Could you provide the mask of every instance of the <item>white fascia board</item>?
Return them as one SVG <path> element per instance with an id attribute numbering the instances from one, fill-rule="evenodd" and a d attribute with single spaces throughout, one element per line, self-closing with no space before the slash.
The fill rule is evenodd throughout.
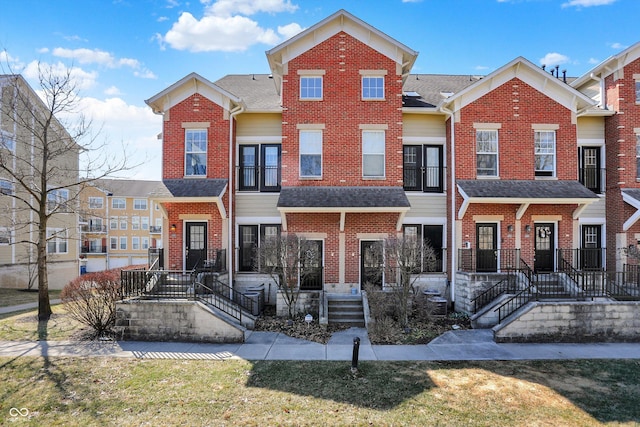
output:
<path id="1" fill-rule="evenodd" d="M 372 207 L 368 208 L 364 207 L 278 207 L 277 210 L 283 213 L 344 213 L 401 213 L 408 212 L 411 207 Z"/>

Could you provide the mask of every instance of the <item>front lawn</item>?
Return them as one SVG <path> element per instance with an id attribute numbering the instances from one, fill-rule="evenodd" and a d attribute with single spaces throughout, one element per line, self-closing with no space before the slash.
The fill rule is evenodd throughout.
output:
<path id="1" fill-rule="evenodd" d="M 174 360 L 145 360 L 110 358 L 19 358 L 0 358 L 0 424 L 29 425 L 79 425 L 88 426 L 121 425 L 312 426 L 323 425 L 366 426 L 548 426 L 636 425 L 640 420 L 640 361 L 439 362 L 362 362 L 358 374 L 351 374 L 349 362 L 321 362 Z"/>

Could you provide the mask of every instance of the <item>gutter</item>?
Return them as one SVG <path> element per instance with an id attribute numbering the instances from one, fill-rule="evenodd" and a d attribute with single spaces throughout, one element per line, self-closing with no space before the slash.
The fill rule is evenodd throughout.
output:
<path id="1" fill-rule="evenodd" d="M 233 158 L 234 148 L 233 127 L 235 116 L 244 112 L 246 108 L 242 105 L 240 105 L 230 111 L 229 120 L 229 157 L 228 161 L 229 173 L 229 198 L 228 221 L 228 244 L 229 250 L 227 256 L 227 266 L 229 281 L 229 287 L 233 290 L 233 258 L 234 252 L 233 229 L 233 196 L 235 187 L 235 183 L 233 179 L 235 175 L 234 171 Z"/>
<path id="2" fill-rule="evenodd" d="M 450 226 L 451 232 L 451 241 L 447 244 L 452 248 L 450 258 L 451 262 L 450 267 L 451 280 L 450 281 L 450 294 L 452 305 L 452 310 L 455 305 L 455 285 L 457 253 L 455 248 L 456 236 L 456 232 L 455 223 L 456 219 L 455 206 L 455 193 L 456 189 L 455 180 L 455 123 L 454 112 L 441 105 L 440 110 L 449 116 L 451 123 L 451 138 L 450 142 L 451 146 L 451 158 L 448 160 L 450 165 L 451 181 L 449 190 L 451 193 L 451 206 L 450 210 L 451 220 Z"/>

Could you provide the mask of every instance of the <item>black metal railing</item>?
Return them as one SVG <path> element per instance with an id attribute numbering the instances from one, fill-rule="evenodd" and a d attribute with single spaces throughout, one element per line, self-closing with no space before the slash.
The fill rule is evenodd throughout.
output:
<path id="1" fill-rule="evenodd" d="M 492 250 L 470 249 L 458 249 L 458 270 L 469 272 L 492 272 L 516 270 L 521 269 L 521 253 L 520 249 L 502 249 Z"/>
<path id="2" fill-rule="evenodd" d="M 281 166 L 238 166 L 239 182 L 239 191 L 259 191 L 266 192 L 273 191 L 275 192 L 280 191 L 281 185 Z"/>
<path id="3" fill-rule="evenodd" d="M 444 183 L 445 169 L 447 168 L 437 166 L 421 167 L 417 167 L 413 165 L 409 165 L 405 164 L 403 168 L 403 188 L 407 191 L 417 191 L 441 193 L 444 191 Z"/>
<path id="4" fill-rule="evenodd" d="M 148 265 L 150 266 L 150 270 L 160 269 L 164 269 L 164 248 L 149 248 L 148 253 Z"/>
<path id="5" fill-rule="evenodd" d="M 511 272 L 509 275 L 481 293 L 476 296 L 471 302 L 473 313 L 476 313 L 500 296 L 504 294 L 514 293 L 519 292 L 517 276 L 517 272 Z"/>
<path id="6" fill-rule="evenodd" d="M 226 249 L 208 249 L 206 253 L 206 258 L 197 263 L 196 269 L 199 271 L 222 272 L 227 270 L 227 264 Z"/>
<path id="7" fill-rule="evenodd" d="M 162 232 L 162 226 L 150 226 L 149 228 L 149 232 L 152 234 L 158 234 Z"/>
<path id="8" fill-rule="evenodd" d="M 93 246 L 89 244 L 85 244 L 81 246 L 81 253 L 85 254 L 88 253 L 102 254 L 107 253 L 107 246 L 105 245 L 101 245 Z"/>
<path id="9" fill-rule="evenodd" d="M 579 168 L 579 182 L 592 191 L 597 194 L 600 194 L 604 193 L 605 185 L 605 175 L 606 169 L 603 168 L 588 167 L 584 168 Z"/>
<path id="10" fill-rule="evenodd" d="M 558 265 L 559 269 L 566 267 L 570 267 L 576 270 L 585 271 L 598 271 L 603 269 L 604 261 L 606 257 L 606 248 L 580 248 L 578 249 L 557 249 Z"/>
<path id="11" fill-rule="evenodd" d="M 106 233 L 107 229 L 107 225 L 89 224 L 85 224 L 81 225 L 81 232 L 86 233 Z"/>
<path id="12" fill-rule="evenodd" d="M 323 288 L 324 278 L 323 273 L 324 271 L 322 267 L 306 267 L 301 269 L 300 286 L 300 290 L 322 290 Z"/>

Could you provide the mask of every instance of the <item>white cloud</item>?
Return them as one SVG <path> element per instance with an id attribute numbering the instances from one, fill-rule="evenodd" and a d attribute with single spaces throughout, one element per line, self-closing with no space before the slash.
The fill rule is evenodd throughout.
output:
<path id="1" fill-rule="evenodd" d="M 86 90 L 94 86 L 99 73 L 94 71 L 90 72 L 78 67 L 73 67 L 69 68 L 66 64 L 59 62 L 53 64 L 36 61 L 31 61 L 20 73 L 28 80 L 37 82 L 42 72 L 45 76 L 50 73 L 53 75 L 63 76 L 69 73 L 71 78 L 77 90 Z M 37 86 L 31 86 L 37 90 Z"/>
<path id="2" fill-rule="evenodd" d="M 562 8 L 571 7 L 585 7 L 600 6 L 612 4 L 618 0 L 570 0 L 567 2 L 562 4 Z"/>
<path id="3" fill-rule="evenodd" d="M 277 31 L 278 33 L 286 39 L 288 39 L 303 31 L 304 29 L 299 24 L 295 23 L 293 23 L 283 26 L 278 26 Z"/>
<path id="4" fill-rule="evenodd" d="M 588 61 L 588 63 L 593 65 L 598 64 L 601 62 L 601 61 L 595 58 L 590 58 Z"/>
<path id="5" fill-rule="evenodd" d="M 279 42 L 279 38 L 272 29 L 265 29 L 260 27 L 257 22 L 242 16 L 225 17 L 213 16 L 206 16 L 199 20 L 187 12 L 183 12 L 178 20 L 164 37 L 163 41 L 178 50 L 187 50 L 193 52 L 222 51 L 243 51 L 256 42 L 273 45 Z"/>
<path id="6" fill-rule="evenodd" d="M 570 58 L 565 55 L 558 53 L 552 52 L 554 53 L 549 53 L 539 60 L 541 65 L 552 66 L 567 63 L 570 61 Z"/>
<path id="7" fill-rule="evenodd" d="M 261 12 L 273 13 L 290 12 L 295 12 L 299 7 L 291 3 L 290 0 L 218 0 L 209 7 L 206 13 L 221 17 L 230 17 L 234 14 L 251 15 Z"/>
<path id="8" fill-rule="evenodd" d="M 474 69 L 480 71 L 484 71 L 489 69 L 489 67 L 487 66 L 477 65 L 479 66 L 475 66 Z"/>
<path id="9" fill-rule="evenodd" d="M 612 49 L 621 50 L 626 49 L 628 46 L 615 42 L 617 43 L 611 43 L 610 46 Z"/>
<path id="10" fill-rule="evenodd" d="M 103 92 L 107 95 L 112 96 L 120 95 L 119 94 L 121 93 L 119 89 L 115 86 L 112 86 L 108 88 Z"/>
<path id="11" fill-rule="evenodd" d="M 417 3 L 423 1 L 421 0 L 402 0 L 403 3 Z"/>

